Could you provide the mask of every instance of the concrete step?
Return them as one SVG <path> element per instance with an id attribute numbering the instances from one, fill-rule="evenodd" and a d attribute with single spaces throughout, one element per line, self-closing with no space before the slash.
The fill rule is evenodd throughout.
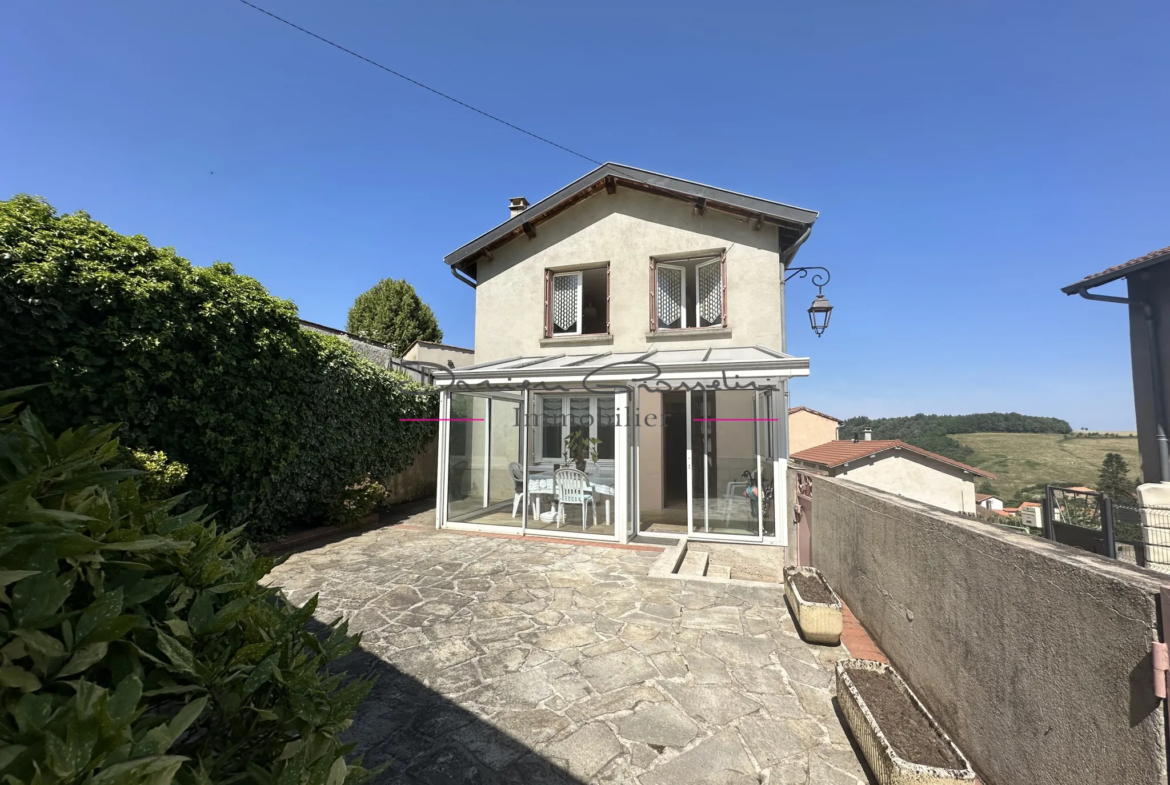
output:
<path id="1" fill-rule="evenodd" d="M 708 566 L 709 554 L 704 551 L 697 551 L 688 549 L 678 570 L 678 575 L 693 576 L 701 577 L 705 575 Z"/>
<path id="2" fill-rule="evenodd" d="M 707 577 L 710 577 L 724 579 L 731 579 L 731 566 L 727 565 L 710 565 L 709 563 L 706 573 Z"/>

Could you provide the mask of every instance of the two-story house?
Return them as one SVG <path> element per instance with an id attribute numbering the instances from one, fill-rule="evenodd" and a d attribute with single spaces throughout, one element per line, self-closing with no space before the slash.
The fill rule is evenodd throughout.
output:
<path id="1" fill-rule="evenodd" d="M 808 375 L 809 360 L 785 354 L 784 273 L 817 217 L 816 212 L 616 164 L 605 164 L 536 204 L 512 198 L 509 219 L 444 258 L 455 277 L 476 289 L 475 364 L 438 374 L 441 402 L 438 526 L 599 538 L 625 542 L 642 533 L 677 533 L 700 539 L 787 544 L 784 521 L 788 378 Z M 556 481 L 555 472 L 579 466 L 585 473 Z"/>

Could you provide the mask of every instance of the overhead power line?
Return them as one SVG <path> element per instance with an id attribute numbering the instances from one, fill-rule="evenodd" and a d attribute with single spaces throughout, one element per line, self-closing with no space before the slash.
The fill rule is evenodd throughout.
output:
<path id="1" fill-rule="evenodd" d="M 597 165 L 601 162 L 566 147 L 471 105 L 362 55 L 277 15 L 246 0 L 238 0 L 243 4 L 307 35 L 378 68 L 463 107 L 533 138 Z"/>

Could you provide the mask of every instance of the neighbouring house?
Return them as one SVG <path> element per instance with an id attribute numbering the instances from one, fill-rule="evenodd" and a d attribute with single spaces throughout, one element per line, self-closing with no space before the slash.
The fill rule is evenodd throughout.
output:
<path id="1" fill-rule="evenodd" d="M 976 510 L 975 477 L 994 479 L 994 475 L 898 440 L 863 440 L 835 441 L 792 454 L 791 461 L 796 467 L 831 476 L 850 480 L 950 511 L 974 515 Z"/>
<path id="2" fill-rule="evenodd" d="M 1146 483 L 1170 483 L 1170 335 L 1170 247 L 1166 247 L 1096 273 L 1062 288 L 1063 292 L 1092 300 L 1125 305 L 1129 326 L 1131 365 L 1142 479 Z M 1121 279 L 1125 281 L 1127 297 L 1095 293 L 1091 290 Z M 1163 501 L 1170 501 L 1170 491 L 1159 491 Z"/>
<path id="3" fill-rule="evenodd" d="M 999 511 L 1004 509 L 1004 504 L 1003 500 L 991 494 L 980 493 L 976 493 L 976 504 L 982 508 L 995 511 Z"/>
<path id="4" fill-rule="evenodd" d="M 814 211 L 609 162 L 534 204 L 521 197 L 511 199 L 507 220 L 449 254 L 444 260 L 456 278 L 475 289 L 475 364 L 451 370 L 450 378 L 440 380 L 440 481 L 437 526 L 625 541 L 649 532 L 749 543 L 786 544 L 786 400 L 788 379 L 808 375 L 809 360 L 785 353 L 784 276 L 818 216 Z M 554 472 L 580 459 L 588 471 L 575 489 L 554 480 Z"/>
<path id="5" fill-rule="evenodd" d="M 422 368 L 436 374 L 441 374 L 440 368 L 452 369 L 472 364 L 474 360 L 474 349 L 427 341 L 415 341 L 402 353 L 402 360 L 409 365 L 418 364 Z"/>
<path id="6" fill-rule="evenodd" d="M 789 448 L 790 454 L 831 441 L 837 440 L 840 420 L 823 413 L 803 406 L 788 409 Z"/>

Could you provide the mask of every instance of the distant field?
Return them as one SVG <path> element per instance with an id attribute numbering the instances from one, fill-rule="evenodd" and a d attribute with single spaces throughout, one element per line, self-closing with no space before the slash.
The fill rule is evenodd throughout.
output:
<path id="1" fill-rule="evenodd" d="M 1028 434 L 979 433 L 952 435 L 954 439 L 974 450 L 977 456 L 971 461 L 974 466 L 998 475 L 992 482 L 999 496 L 1009 498 L 1022 488 L 1041 483 L 1057 483 L 1062 482 L 1095 487 L 1103 457 L 1110 452 L 1120 453 L 1127 462 L 1132 476 L 1138 477 L 1140 462 L 1136 437 L 1118 437 L 1080 438 L 1055 434 Z"/>

